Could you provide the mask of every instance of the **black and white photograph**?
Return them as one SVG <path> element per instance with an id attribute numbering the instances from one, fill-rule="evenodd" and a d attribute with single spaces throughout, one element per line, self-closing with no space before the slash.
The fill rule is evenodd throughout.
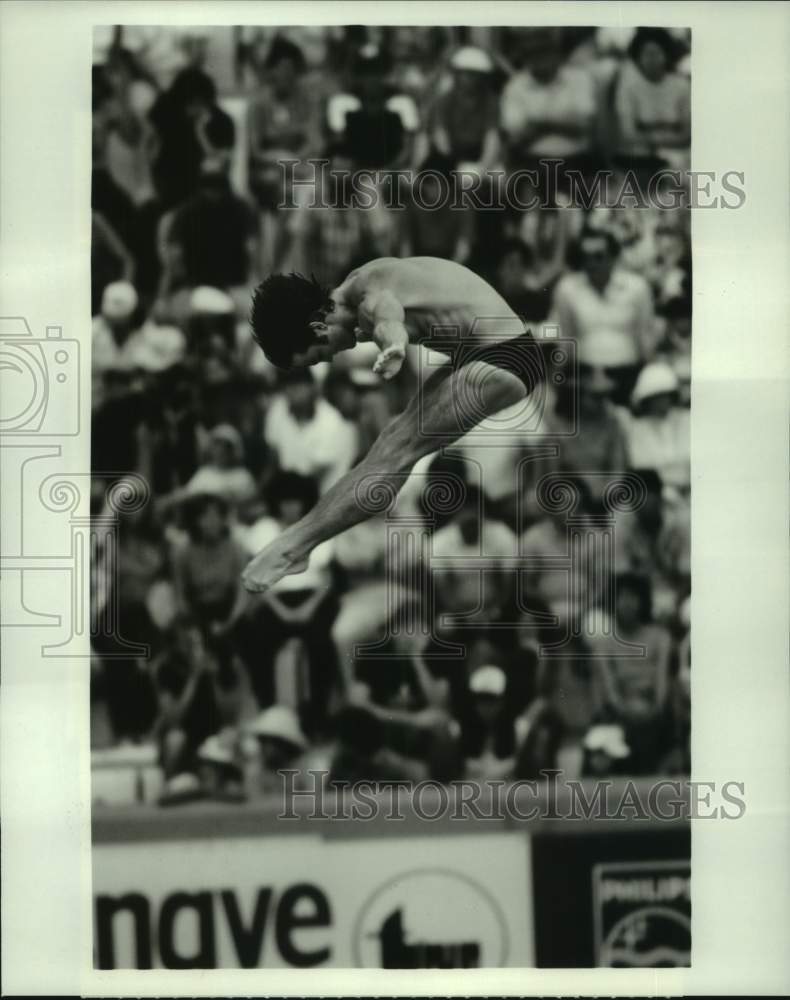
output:
<path id="1" fill-rule="evenodd" d="M 81 226 L 81 327 L 32 307 L 35 289 L 3 303 L 1 373 L 23 406 L 2 405 L 4 479 L 20 491 L 4 507 L 4 629 L 16 640 L 39 628 L 42 681 L 73 665 L 82 713 L 56 717 L 81 765 L 80 931 L 87 976 L 171 970 L 293 972 L 296 991 L 337 969 L 455 976 L 453 990 L 492 991 L 480 970 L 613 971 L 611 979 L 575 979 L 574 991 L 617 989 L 617 975 L 668 976 L 634 981 L 667 993 L 690 988 L 711 912 L 696 870 L 749 881 L 747 868 L 716 866 L 715 844 L 762 816 L 759 836 L 786 855 L 787 790 L 747 783 L 737 747 L 759 739 L 761 705 L 787 671 L 781 548 L 740 534 L 776 524 L 787 494 L 766 485 L 764 507 L 740 496 L 786 431 L 787 365 L 769 337 L 758 375 L 758 329 L 721 327 L 721 375 L 713 368 L 711 302 L 725 313 L 735 286 L 710 274 L 754 245 L 742 220 L 756 197 L 736 145 L 730 160 L 701 158 L 715 101 L 697 77 L 710 52 L 699 14 L 727 4 L 626 5 L 619 20 L 605 4 L 511 5 L 500 18 L 436 3 L 434 24 L 410 4 L 369 24 L 361 5 L 284 5 L 195 3 L 159 18 L 151 4 L 99 5 L 84 34 L 79 140 L 66 152 L 86 177 L 69 222 Z M 786 324 L 787 231 L 771 273 L 737 265 L 776 329 Z M 787 772 L 786 695 L 764 718 L 767 768 Z M 763 377 L 766 437 L 725 431 L 729 403 L 746 410 Z M 744 594 L 742 616 L 717 601 L 710 580 Z M 749 614 L 750 589 L 774 588 L 761 619 Z M 62 535 L 57 551 L 35 524 L 42 511 Z M 771 62 L 761 103 L 769 105 L 782 70 Z M 787 962 L 765 974 L 765 991 L 790 978 Z M 743 919 L 772 880 L 756 877 Z M 788 150 L 763 151 L 777 177 Z M 756 22 L 779 25 L 765 4 L 754 4 Z M 61 461 L 78 441 L 84 466 Z"/>
<path id="2" fill-rule="evenodd" d="M 674 29 L 396 27 L 143 29 L 117 27 L 94 35 L 92 192 L 92 462 L 95 508 L 134 496 L 94 561 L 94 611 L 107 627 L 94 637 L 91 692 L 96 962 L 102 968 L 359 965 L 383 968 L 688 965 L 690 958 L 689 813 L 665 820 L 646 799 L 657 778 L 690 775 L 690 394 L 692 322 L 690 31 Z M 597 845 L 596 825 L 620 817 L 636 828 Z M 540 833 L 551 809 L 588 831 Z M 393 796 L 405 815 L 388 821 Z"/>

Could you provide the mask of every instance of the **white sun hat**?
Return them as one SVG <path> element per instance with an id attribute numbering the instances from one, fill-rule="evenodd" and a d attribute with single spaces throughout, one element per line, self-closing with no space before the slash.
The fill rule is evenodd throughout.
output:
<path id="1" fill-rule="evenodd" d="M 116 281 L 107 285 L 103 292 L 101 306 L 101 314 L 107 319 L 126 319 L 133 313 L 138 303 L 138 295 L 133 285 L 126 281 Z"/>
<path id="2" fill-rule="evenodd" d="M 653 362 L 646 365 L 640 372 L 632 393 L 631 401 L 634 406 L 653 396 L 677 392 L 679 388 L 679 380 L 673 369 L 667 364 L 663 362 Z"/>
<path id="3" fill-rule="evenodd" d="M 602 752 L 612 759 L 624 759 L 630 755 L 630 749 L 626 743 L 622 727 L 618 725 L 594 725 L 587 733 L 584 740 L 584 748 L 592 752 Z"/>
<path id="4" fill-rule="evenodd" d="M 450 63 L 451 67 L 456 70 L 484 73 L 491 73 L 494 67 L 491 58 L 484 50 L 474 46 L 464 46 L 457 50 L 451 58 Z"/>
<path id="5" fill-rule="evenodd" d="M 301 730 L 296 714 L 292 708 L 282 705 L 274 705 L 262 711 L 248 727 L 248 732 L 260 738 L 275 738 L 288 743 L 301 751 L 307 748 L 308 742 Z"/>
<path id="6" fill-rule="evenodd" d="M 504 694 L 507 682 L 505 673 L 500 667 L 492 665 L 478 667 L 472 674 L 469 683 L 470 691 L 475 694 L 489 695 L 498 697 Z"/>
<path id="7" fill-rule="evenodd" d="M 210 286 L 197 286 L 190 295 L 190 309 L 193 314 L 198 313 L 202 314 L 221 315 L 233 314 L 235 310 L 233 299 L 220 289 Z"/>

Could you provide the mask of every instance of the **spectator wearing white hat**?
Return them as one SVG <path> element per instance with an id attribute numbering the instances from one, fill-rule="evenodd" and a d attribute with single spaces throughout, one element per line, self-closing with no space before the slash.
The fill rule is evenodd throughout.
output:
<path id="1" fill-rule="evenodd" d="M 256 483 L 251 473 L 244 463 L 243 445 L 241 436 L 237 429 L 229 424 L 221 424 L 208 431 L 208 445 L 206 459 L 186 485 L 183 492 L 185 496 L 200 494 L 220 495 L 231 507 L 238 507 L 253 499 L 257 492 Z"/>
<path id="2" fill-rule="evenodd" d="M 430 146 L 438 153 L 448 158 L 453 167 L 464 163 L 466 170 L 473 164 L 482 172 L 495 166 L 500 156 L 500 141 L 497 126 L 497 98 L 493 88 L 494 62 L 485 50 L 472 46 L 463 46 L 451 56 L 449 65 L 452 73 L 452 82 L 449 90 L 439 96 L 428 112 L 426 127 Z"/>
<path id="3" fill-rule="evenodd" d="M 584 738 L 583 745 L 584 756 L 583 765 L 583 774 L 589 776 L 608 777 L 614 774 L 622 774 L 630 772 L 628 763 L 631 751 L 626 741 L 623 729 L 621 725 L 596 723 L 588 731 Z"/>
<path id="4" fill-rule="evenodd" d="M 135 321 L 138 302 L 138 295 L 133 285 L 126 281 L 118 281 L 107 284 L 102 295 L 100 313 L 93 319 L 92 342 L 92 367 L 94 374 L 113 368 L 121 369 L 130 367 L 128 342 L 136 327 Z"/>
<path id="5" fill-rule="evenodd" d="M 632 413 L 625 413 L 625 425 L 630 463 L 631 467 L 656 469 L 664 484 L 682 492 L 687 491 L 690 481 L 690 411 L 679 405 L 679 380 L 674 370 L 665 362 L 657 361 L 645 366 L 639 374 L 631 396 Z"/>
<path id="6" fill-rule="evenodd" d="M 505 672 L 498 666 L 491 664 L 478 667 L 469 678 L 469 709 L 462 721 L 462 749 L 465 760 L 465 776 L 472 779 L 487 780 L 507 778 L 512 773 L 518 748 L 516 731 L 513 716 L 508 714 L 505 698 L 507 679 Z"/>
<path id="7" fill-rule="evenodd" d="M 297 714 L 289 705 L 273 705 L 263 710 L 246 728 L 246 732 L 255 739 L 255 776 L 248 791 L 253 794 L 282 792 L 282 778 L 277 772 L 283 769 L 304 771 L 309 763 L 306 756 L 310 744 L 301 728 Z"/>
<path id="8" fill-rule="evenodd" d="M 233 301 L 223 290 L 209 285 L 200 285 L 191 289 L 189 300 L 190 314 L 197 316 L 209 316 L 213 317 L 233 315 L 234 311 Z"/>
<path id="9" fill-rule="evenodd" d="M 247 797 L 244 787 L 244 776 L 242 748 L 238 732 L 234 729 L 226 729 L 208 737 L 198 750 L 197 757 L 201 783 L 204 792 L 208 797 L 224 802 L 236 803 L 245 801 Z"/>
<path id="10" fill-rule="evenodd" d="M 130 282 L 120 281 L 107 285 L 103 292 L 100 314 L 93 319 L 92 340 L 93 408 L 97 410 L 103 401 L 105 376 L 113 372 L 136 372 L 158 373 L 178 363 L 184 356 L 186 345 L 184 335 L 175 327 L 158 325 L 151 321 L 138 324 L 138 294 Z"/>

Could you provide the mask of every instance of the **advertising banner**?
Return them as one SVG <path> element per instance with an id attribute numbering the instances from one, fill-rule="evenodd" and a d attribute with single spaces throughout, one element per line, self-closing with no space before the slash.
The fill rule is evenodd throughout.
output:
<path id="1" fill-rule="evenodd" d="M 143 841 L 94 845 L 94 960 L 98 968 L 368 967 L 401 968 L 526 967 L 534 965 L 529 839 L 519 832 L 483 834 L 334 839 L 308 835 Z"/>
<path id="2" fill-rule="evenodd" d="M 690 869 L 689 863 L 669 861 L 639 861 L 596 865 L 593 872 L 594 925 L 596 965 L 607 967 L 655 967 L 690 966 L 691 928 Z"/>

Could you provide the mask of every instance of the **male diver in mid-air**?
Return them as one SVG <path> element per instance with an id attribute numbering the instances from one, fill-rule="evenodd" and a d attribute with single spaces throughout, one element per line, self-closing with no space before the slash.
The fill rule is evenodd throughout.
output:
<path id="1" fill-rule="evenodd" d="M 423 343 L 449 356 L 446 364 L 434 370 L 404 411 L 386 426 L 363 460 L 330 488 L 307 515 L 290 527 L 249 562 L 242 577 L 248 591 L 264 592 L 284 576 L 304 570 L 314 547 L 370 516 L 370 509 L 359 503 L 359 489 L 387 488 L 394 496 L 417 461 L 422 457 L 459 439 L 484 419 L 523 399 L 535 386 L 542 370 L 539 348 L 523 324 L 497 292 L 477 274 L 456 263 L 433 257 L 379 258 L 353 271 L 339 287 L 329 293 L 314 281 L 295 274 L 270 276 L 254 292 L 251 316 L 253 334 L 269 360 L 279 368 L 311 366 L 365 341 L 374 341 L 379 351 L 373 370 L 387 380 L 395 376 L 403 364 L 407 345 Z"/>

